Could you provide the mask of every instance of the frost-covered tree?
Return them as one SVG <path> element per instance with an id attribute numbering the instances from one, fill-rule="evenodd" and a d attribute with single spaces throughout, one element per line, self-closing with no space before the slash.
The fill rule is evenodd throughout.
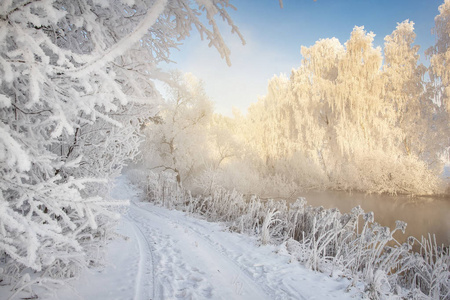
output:
<path id="1" fill-rule="evenodd" d="M 161 171 L 169 171 L 174 174 L 178 183 L 183 182 L 190 178 L 207 158 L 206 146 L 207 128 L 211 120 L 213 110 L 212 103 L 207 97 L 202 86 L 202 82 L 189 73 L 183 75 L 176 71 L 172 76 L 173 86 L 169 88 L 169 93 L 168 100 L 160 105 L 160 109 L 157 121 L 149 124 L 144 131 L 146 137 L 146 141 L 142 148 L 144 164 L 148 170 Z"/>
<path id="2" fill-rule="evenodd" d="M 443 148 L 442 139 L 445 129 L 442 121 L 447 113 L 440 111 L 429 90 L 429 85 L 425 80 L 426 67 L 419 63 L 418 45 L 413 45 L 415 37 L 413 22 L 406 20 L 398 25 L 392 34 L 386 37 L 384 50 L 385 56 L 385 62 L 383 75 L 385 88 L 384 95 L 386 103 L 385 108 L 385 116 L 391 120 L 392 127 L 398 127 L 397 131 L 392 131 L 392 135 L 396 135 L 396 139 L 392 136 L 392 139 L 402 152 L 408 155 L 417 157 L 427 162 L 430 168 L 442 168 L 438 157 L 439 153 Z"/>
<path id="3" fill-rule="evenodd" d="M 385 37 L 385 45 L 384 49 L 385 57 L 384 73 L 385 79 L 385 95 L 387 104 L 386 111 L 394 126 L 399 125 L 405 134 L 409 126 L 415 126 L 416 130 L 407 132 L 410 133 L 418 132 L 418 128 L 427 128 L 427 121 L 420 117 L 424 83 L 422 78 L 426 70 L 423 65 L 418 66 L 418 61 L 419 57 L 418 53 L 419 45 L 413 45 L 415 37 L 414 28 L 414 23 L 407 20 L 398 25 L 395 31 L 390 35 Z M 406 135 L 399 138 L 403 140 L 404 148 L 405 152 L 409 154 L 413 151 L 411 147 L 419 148 L 423 137 L 414 137 Z"/>
<path id="4" fill-rule="evenodd" d="M 418 63 L 418 46 L 413 45 L 415 34 L 412 22 L 406 21 L 399 24 L 392 34 L 386 37 L 384 67 L 381 48 L 373 46 L 374 33 L 366 33 L 363 27 L 355 27 L 348 41 L 343 46 L 336 38 L 320 40 L 310 47 L 302 47 L 303 60 L 299 69 L 293 70 L 290 78 L 276 76 L 270 81 L 267 95 L 250 107 L 246 125 L 252 130 L 244 130 L 248 143 L 256 152 L 265 165 L 265 174 L 282 174 L 302 187 L 330 187 L 340 189 L 357 189 L 370 192 L 407 193 L 429 194 L 437 191 L 439 170 L 438 156 L 442 149 L 442 141 L 445 134 L 437 113 L 439 108 L 426 91 L 426 83 L 423 78 L 426 68 Z"/>
<path id="5" fill-rule="evenodd" d="M 210 133 L 208 140 L 210 141 L 209 149 L 211 160 L 211 167 L 215 169 L 219 168 L 230 159 L 240 156 L 239 150 L 240 142 L 235 134 L 233 133 L 231 125 L 228 121 L 228 118 L 224 117 L 220 115 L 214 115 L 211 126 Z"/>
<path id="6" fill-rule="evenodd" d="M 95 251 L 110 234 L 110 224 L 117 216 L 112 207 L 125 204 L 107 198 L 105 193 L 108 180 L 119 173 L 126 159 L 132 158 L 137 154 L 140 141 L 139 129 L 146 120 L 154 114 L 155 103 L 160 97 L 152 82 L 154 78 L 166 79 L 155 66 L 161 61 L 169 61 L 170 50 L 187 36 L 193 26 L 229 62 L 229 51 L 220 34 L 215 18 L 220 17 L 227 22 L 234 32 L 239 33 L 226 11 L 231 7 L 227 0 L 180 1 L 176 0 L 84 0 L 74 1 L 56 0 L 40 1 L 6 0 L 0 3 L 0 251 L 0 280 L 11 282 L 21 278 L 18 286 L 27 286 L 30 282 L 44 283 L 52 278 L 64 278 L 76 275 L 79 269 L 99 261 Z M 40 272 L 40 277 L 29 279 L 33 271 Z"/>
<path id="7" fill-rule="evenodd" d="M 446 0 L 439 8 L 440 14 L 435 17 L 435 28 L 434 32 L 436 36 L 436 44 L 425 52 L 431 58 L 430 63 L 429 74 L 432 81 L 429 89 L 434 96 L 433 100 L 438 104 L 437 112 L 435 118 L 438 125 L 437 130 L 442 131 L 444 136 L 447 136 L 447 139 L 436 139 L 436 144 L 442 147 L 442 144 L 446 149 L 443 153 L 443 155 L 448 162 L 450 150 L 450 141 L 448 138 L 450 135 L 450 47 L 450 0 Z"/>
<path id="8" fill-rule="evenodd" d="M 234 163 L 238 162 L 241 163 L 246 154 L 246 149 L 241 138 L 236 132 L 238 124 L 235 119 L 218 114 L 214 114 L 211 119 L 207 127 L 202 129 L 206 132 L 206 138 L 203 144 L 197 146 L 207 151 L 203 152 L 201 161 L 202 165 L 194 175 L 194 178 L 188 186 L 192 191 L 207 194 L 211 193 L 214 189 L 220 187 L 230 189 L 234 189 L 238 187 L 229 181 L 230 174 L 229 171 L 236 169 Z"/>
<path id="9" fill-rule="evenodd" d="M 437 99 L 447 111 L 450 111 L 450 51 L 449 47 L 450 43 L 450 0 L 446 0 L 439 8 L 440 14 L 435 17 L 435 33 L 437 38 L 435 46 L 428 49 L 427 54 L 431 57 L 430 74 L 431 77 L 435 82 L 436 91 L 435 91 Z"/>

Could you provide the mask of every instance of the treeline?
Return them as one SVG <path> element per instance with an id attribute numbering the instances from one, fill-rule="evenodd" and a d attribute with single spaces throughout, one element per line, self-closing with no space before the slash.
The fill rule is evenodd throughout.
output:
<path id="1" fill-rule="evenodd" d="M 386 193 L 433 194 L 439 189 L 439 174 L 443 168 L 441 156 L 448 145 L 449 125 L 447 95 L 441 91 L 442 81 L 426 82 L 426 75 L 436 78 L 433 67 L 434 56 L 429 70 L 419 63 L 418 46 L 413 45 L 415 35 L 412 22 L 406 21 L 399 24 L 395 31 L 385 38 L 384 57 L 381 49 L 372 47 L 373 34 L 365 32 L 362 27 L 355 27 L 344 47 L 337 39 L 320 40 L 310 48 L 302 48 L 303 61 L 300 68 L 292 71 L 290 78 L 274 77 L 269 83 L 268 94 L 249 109 L 247 123 L 250 128 L 248 141 L 258 152 L 271 172 L 286 174 L 288 168 L 298 168 L 291 178 L 300 184 L 305 176 L 313 176 L 311 184 L 340 189 L 356 189 L 371 192 Z"/>
<path id="2" fill-rule="evenodd" d="M 419 63 L 418 46 L 414 44 L 415 36 L 413 22 L 403 21 L 385 40 L 384 49 L 373 46 L 374 33 L 366 33 L 363 27 L 355 27 L 344 46 L 335 38 L 320 40 L 310 47 L 302 47 L 303 64 L 288 77 L 283 75 L 272 78 L 269 83 L 267 95 L 251 106 L 245 116 L 236 111 L 232 118 L 213 114 L 212 105 L 205 94 L 200 82 L 191 75 L 174 74 L 168 101 L 161 106 L 159 117 L 146 128 L 147 143 L 141 148 L 147 169 L 174 172 L 180 182 L 189 188 L 207 193 L 217 186 L 270 197 L 291 197 L 303 189 L 324 188 L 382 193 L 431 194 L 442 192 L 444 187 L 440 176 L 443 166 L 443 156 L 448 155 L 450 130 L 449 122 L 450 100 L 449 82 L 450 74 L 448 49 L 450 28 L 445 25 L 450 13 L 450 5 L 448 1 L 440 7 L 440 14 L 436 18 L 436 45 L 426 51 L 431 61 L 428 68 Z"/>

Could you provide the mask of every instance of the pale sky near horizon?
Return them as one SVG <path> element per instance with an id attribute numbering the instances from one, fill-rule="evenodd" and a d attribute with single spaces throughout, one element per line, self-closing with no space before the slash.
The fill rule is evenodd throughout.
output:
<path id="1" fill-rule="evenodd" d="M 366 31 L 376 33 L 374 46 L 383 46 L 385 36 L 391 34 L 398 24 L 407 19 L 415 22 L 416 44 L 420 46 L 421 63 L 428 64 L 428 60 L 424 59 L 424 51 L 434 44 L 435 37 L 432 33 L 434 18 L 439 13 L 438 8 L 444 1 L 438 0 L 283 0 L 285 8 L 281 9 L 277 0 L 231 0 L 230 3 L 236 7 L 238 11 L 230 11 L 231 16 L 246 40 L 246 46 L 242 45 L 237 35 L 231 34 L 229 26 L 221 26 L 222 33 L 231 52 L 232 67 L 228 67 L 214 48 L 209 48 L 206 41 L 201 41 L 198 33 L 193 31 L 190 37 L 179 47 L 180 51 L 174 50 L 170 58 L 177 63 L 162 67 L 166 69 L 178 69 L 184 72 L 191 72 L 203 81 L 207 95 L 215 104 L 215 111 L 230 116 L 233 106 L 245 113 L 250 104 L 256 102 L 259 97 L 266 94 L 268 80 L 274 76 L 283 73 L 289 76 L 292 68 L 299 68 L 302 58 L 300 52 L 301 46 L 311 46 L 319 39 L 335 37 L 343 44 L 347 41 L 354 26 L 364 26 Z"/>

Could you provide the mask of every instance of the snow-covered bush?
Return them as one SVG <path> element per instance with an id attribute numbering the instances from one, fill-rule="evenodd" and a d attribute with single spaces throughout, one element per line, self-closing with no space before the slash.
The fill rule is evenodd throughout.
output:
<path id="1" fill-rule="evenodd" d="M 379 150 L 365 153 L 354 153 L 352 164 L 342 164 L 336 171 L 340 176 L 334 180 L 337 187 L 344 190 L 357 188 L 368 193 L 410 194 L 416 194 L 423 195 L 432 194 L 439 189 L 439 179 L 433 171 L 429 169 L 426 163 L 413 154 L 406 156 L 400 155 L 394 156 L 390 153 Z"/>
<path id="2" fill-rule="evenodd" d="M 411 237 L 410 245 L 417 243 L 419 248 L 418 252 L 405 257 L 402 266 L 402 270 L 407 270 L 405 276 L 401 279 L 411 286 L 409 297 L 418 299 L 430 296 L 434 299 L 445 299 L 449 297 L 450 293 L 450 247 L 443 247 L 437 244 L 435 238 L 429 235 L 428 238 L 422 237 L 420 241 Z"/>
<path id="3" fill-rule="evenodd" d="M 166 79 L 155 66 L 160 62 L 168 60 L 169 52 L 195 27 L 229 63 L 229 52 L 218 30 L 215 18 L 220 16 L 239 35 L 226 10 L 231 7 L 227 0 L 211 1 L 146 0 L 126 1 L 81 0 L 77 1 L 62 0 L 36 1 L 7 0 L 0 3 L 0 251 L 0 280 L 2 284 L 14 283 L 15 293 L 34 284 L 56 283 L 60 279 L 77 276 L 79 269 L 99 263 L 102 244 L 112 235 L 112 225 L 118 216 L 115 207 L 125 205 L 126 201 L 115 201 L 107 197 L 109 180 L 118 174 L 126 161 L 136 156 L 141 138 L 140 127 L 155 115 L 155 105 L 161 98 L 152 81 L 156 78 Z M 206 15 L 206 24 L 202 22 L 202 14 Z"/>

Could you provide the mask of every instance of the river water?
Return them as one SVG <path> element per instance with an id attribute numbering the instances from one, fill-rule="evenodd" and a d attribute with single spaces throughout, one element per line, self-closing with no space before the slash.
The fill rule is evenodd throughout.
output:
<path id="1" fill-rule="evenodd" d="M 349 212 L 355 206 L 360 205 L 365 212 L 374 211 L 375 221 L 383 226 L 388 226 L 392 229 L 395 228 L 395 221 L 400 220 L 406 222 L 407 226 L 405 234 L 399 233 L 394 236 L 400 242 L 405 241 L 408 236 L 414 236 L 420 240 L 421 236 L 428 237 L 428 233 L 435 234 L 438 245 L 443 244 L 450 245 L 450 197 L 421 197 L 378 195 L 379 194 L 350 193 L 338 191 L 312 191 L 298 195 L 305 198 L 308 204 L 314 206 L 322 206 L 325 208 L 332 208 L 336 207 L 343 213 Z"/>

